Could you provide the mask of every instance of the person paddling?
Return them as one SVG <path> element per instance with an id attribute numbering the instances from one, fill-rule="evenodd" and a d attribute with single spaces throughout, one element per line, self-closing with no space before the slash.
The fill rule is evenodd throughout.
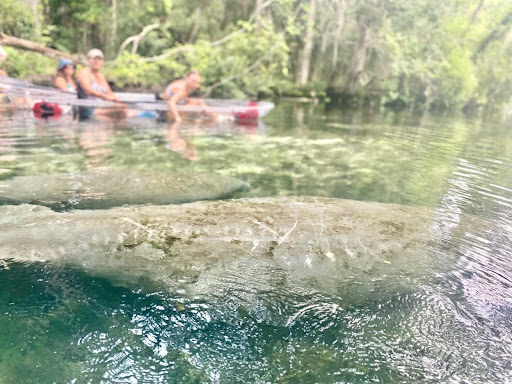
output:
<path id="1" fill-rule="evenodd" d="M 201 76 L 199 72 L 195 71 L 190 71 L 186 77 L 171 82 L 163 93 L 162 98 L 167 101 L 168 107 L 168 121 L 182 122 L 182 118 L 178 112 L 177 105 L 206 106 L 203 100 L 195 98 L 190 98 L 189 94 L 198 88 L 201 82 Z M 217 115 L 213 113 L 209 113 L 205 111 L 211 119 L 215 120 L 217 119 Z"/>
<path id="2" fill-rule="evenodd" d="M 75 65 L 72 60 L 68 59 L 60 59 L 59 62 L 57 72 L 54 79 L 54 83 L 55 87 L 63 91 L 75 93 L 77 92 L 77 86 L 74 75 L 75 75 Z"/>
<path id="3" fill-rule="evenodd" d="M 6 51 L 0 46 L 0 65 L 1 65 L 3 61 L 7 58 L 8 55 Z M 7 73 L 0 69 L 0 77 L 7 77 Z"/>
<path id="4" fill-rule="evenodd" d="M 104 64 L 103 60 L 104 56 L 102 51 L 98 49 L 92 49 L 87 53 L 88 63 L 88 67 L 82 69 L 78 74 L 78 94 L 79 98 L 85 98 L 95 100 L 101 99 L 107 101 L 120 101 L 112 91 L 105 77 L 101 72 Z M 87 119 L 93 115 L 98 116 L 102 116 L 121 119 L 126 117 L 126 110 L 121 103 L 118 108 L 80 108 L 80 119 Z"/>

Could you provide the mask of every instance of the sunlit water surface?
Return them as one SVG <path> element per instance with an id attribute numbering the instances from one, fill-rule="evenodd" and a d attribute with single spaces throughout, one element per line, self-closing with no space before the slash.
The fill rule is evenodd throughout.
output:
<path id="1" fill-rule="evenodd" d="M 424 117 L 344 111 L 320 106 L 280 105 L 261 125 L 239 126 L 226 123 L 212 126 L 190 125 L 169 127 L 146 120 L 114 126 L 103 123 L 79 123 L 64 120 L 38 121 L 20 116 L 0 116 L 0 181 L 14 176 L 77 171 L 98 167 L 209 171 L 236 177 L 251 183 L 251 189 L 232 197 L 308 195 L 423 206 L 434 210 L 437 220 L 456 223 L 469 216 L 479 225 L 456 240 L 455 265 L 434 275 L 429 282 L 398 293 L 379 291 L 358 302 L 347 302 L 342 294 L 283 286 L 282 290 L 266 290 L 261 276 L 231 270 L 219 278 L 223 294 L 188 296 L 181 291 L 153 291 L 144 285 L 135 291 L 75 269 L 37 264 L 11 264 L 0 269 L 0 383 L 413 383 L 512 383 L 512 125 L 505 122 L 482 122 L 478 119 Z"/>

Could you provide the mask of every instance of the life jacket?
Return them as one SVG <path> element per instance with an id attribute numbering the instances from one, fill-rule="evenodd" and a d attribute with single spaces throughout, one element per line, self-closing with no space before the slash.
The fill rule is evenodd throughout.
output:
<path id="1" fill-rule="evenodd" d="M 246 121 L 257 120 L 259 117 L 259 111 L 257 107 L 258 103 L 255 101 L 249 101 L 249 102 L 246 107 L 248 108 L 245 111 L 241 112 L 236 112 L 235 111 L 234 116 L 237 121 Z"/>
<path id="2" fill-rule="evenodd" d="M 48 103 L 44 101 L 34 104 L 34 105 L 32 109 L 36 118 L 37 118 L 60 117 L 62 113 L 62 109 L 56 104 Z"/>

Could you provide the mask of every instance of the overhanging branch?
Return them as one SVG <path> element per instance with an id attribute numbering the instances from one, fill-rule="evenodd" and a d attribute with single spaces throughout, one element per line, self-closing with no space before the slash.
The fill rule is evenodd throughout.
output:
<path id="1" fill-rule="evenodd" d="M 160 27 L 160 24 L 155 23 L 155 24 L 148 25 L 144 27 L 142 31 L 138 34 L 133 36 L 128 37 L 121 45 L 119 49 L 118 55 L 120 55 L 126 48 L 130 43 L 133 43 L 132 50 L 131 54 L 136 54 L 140 41 L 150 32 Z"/>

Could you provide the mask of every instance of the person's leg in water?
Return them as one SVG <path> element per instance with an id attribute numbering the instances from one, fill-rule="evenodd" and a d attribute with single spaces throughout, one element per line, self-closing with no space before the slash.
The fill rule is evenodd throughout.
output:
<path id="1" fill-rule="evenodd" d="M 193 145 L 186 139 L 181 136 L 179 131 L 182 123 L 177 122 L 173 122 L 169 124 L 167 133 L 165 136 L 167 143 L 167 149 L 177 152 L 182 154 L 183 157 L 191 161 L 196 161 L 200 159 L 197 152 L 197 148 Z"/>
<path id="2" fill-rule="evenodd" d="M 127 118 L 128 116 L 127 110 L 125 106 L 121 104 L 120 103 L 119 107 L 107 108 L 99 108 L 94 111 L 94 116 L 101 120 L 102 119 L 106 119 L 123 120 Z"/>

